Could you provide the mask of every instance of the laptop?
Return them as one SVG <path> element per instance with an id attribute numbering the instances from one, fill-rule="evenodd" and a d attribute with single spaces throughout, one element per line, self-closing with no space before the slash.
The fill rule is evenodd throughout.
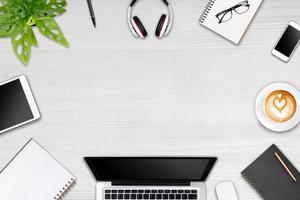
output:
<path id="1" fill-rule="evenodd" d="M 84 157 L 87 164 L 97 181 L 96 190 L 96 200 L 206 200 L 206 187 L 205 182 L 217 159 L 214 157 Z"/>

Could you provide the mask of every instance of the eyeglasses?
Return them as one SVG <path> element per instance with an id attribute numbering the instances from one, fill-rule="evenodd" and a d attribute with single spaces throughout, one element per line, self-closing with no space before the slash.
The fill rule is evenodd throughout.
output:
<path id="1" fill-rule="evenodd" d="M 232 13 L 233 9 L 237 14 L 242 14 L 246 13 L 249 9 L 250 5 L 248 1 L 249 0 L 245 0 L 228 9 L 222 11 L 217 14 L 216 17 L 218 18 L 219 22 L 218 22 L 219 24 L 225 22 L 229 21 L 232 17 Z"/>

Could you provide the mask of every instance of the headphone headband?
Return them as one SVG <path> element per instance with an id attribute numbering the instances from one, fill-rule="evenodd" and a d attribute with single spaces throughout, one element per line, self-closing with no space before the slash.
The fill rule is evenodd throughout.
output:
<path id="1" fill-rule="evenodd" d="M 134 5 L 135 5 L 138 0 L 132 0 L 130 4 L 129 5 L 127 13 L 127 19 L 129 27 L 133 35 L 138 38 L 138 36 L 133 27 L 132 22 L 131 24 L 132 9 Z M 166 34 L 167 36 L 170 31 L 173 23 L 173 10 L 171 5 L 168 0 L 160 0 L 168 7 L 169 17 L 168 15 L 169 19 L 169 20 L 165 34 L 165 36 Z"/>
<path id="2" fill-rule="evenodd" d="M 138 0 L 132 0 L 131 4 L 130 2 L 130 7 L 133 7 L 134 5 Z M 169 6 L 169 4 L 168 0 L 162 0 L 165 5 L 168 6 Z"/>

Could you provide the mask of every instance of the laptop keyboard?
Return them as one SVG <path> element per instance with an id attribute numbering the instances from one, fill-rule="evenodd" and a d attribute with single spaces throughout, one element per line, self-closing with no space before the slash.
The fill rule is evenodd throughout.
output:
<path id="1" fill-rule="evenodd" d="M 194 200 L 198 199 L 198 190 L 180 189 L 128 189 L 105 189 L 104 192 L 104 196 L 105 200 L 130 199 L 137 200 L 141 199 L 145 199 L 170 200 Z"/>

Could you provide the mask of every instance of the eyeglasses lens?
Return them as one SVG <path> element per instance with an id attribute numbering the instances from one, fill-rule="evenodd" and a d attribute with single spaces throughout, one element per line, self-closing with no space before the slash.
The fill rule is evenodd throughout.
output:
<path id="1" fill-rule="evenodd" d="M 249 5 L 247 1 L 243 2 L 241 2 L 238 7 L 237 6 L 234 10 L 239 14 L 242 14 L 248 11 L 249 9 Z"/>
<path id="2" fill-rule="evenodd" d="M 220 17 L 219 15 L 219 19 L 223 22 L 225 22 L 231 19 L 232 17 L 232 11 L 230 11 L 223 13 Z"/>

